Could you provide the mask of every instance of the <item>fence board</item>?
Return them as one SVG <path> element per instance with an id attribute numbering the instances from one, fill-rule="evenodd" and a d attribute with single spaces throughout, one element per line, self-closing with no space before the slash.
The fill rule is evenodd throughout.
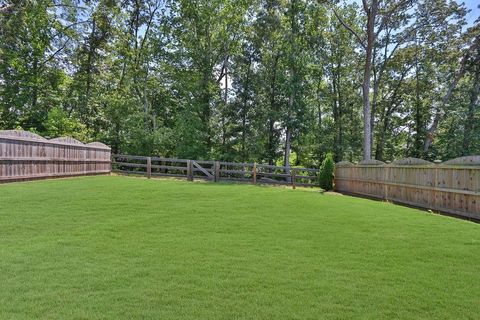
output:
<path id="1" fill-rule="evenodd" d="M 0 182 L 7 182 L 46 178 L 74 176 L 79 175 L 106 174 L 110 172 L 111 166 L 111 152 L 109 147 L 101 143 L 96 142 L 85 144 L 72 138 L 65 137 L 52 139 L 50 140 L 29 132 L 18 130 L 5 130 L 0 132 Z"/>
<path id="2" fill-rule="evenodd" d="M 208 170 L 199 165 L 202 164 L 212 164 L 215 162 L 211 161 L 192 161 L 193 166 L 197 169 L 192 170 L 194 171 L 192 172 L 203 172 L 201 173 L 205 174 L 206 178 L 210 180 L 213 180 L 214 178 L 212 174 L 212 169 Z"/>
<path id="3" fill-rule="evenodd" d="M 470 157 L 459 158 L 440 164 L 433 164 L 421 159 L 409 158 L 396 161 L 391 164 L 376 163 L 355 165 L 343 162 L 336 165 L 335 176 L 335 189 L 340 192 L 345 192 L 379 198 L 472 218 L 480 219 L 480 157 L 475 155 Z"/>
<path id="4" fill-rule="evenodd" d="M 247 175 L 248 174 L 252 174 L 252 171 L 235 170 L 220 169 L 219 173 L 239 174 L 243 174 Z"/>
<path id="5" fill-rule="evenodd" d="M 200 161 L 184 159 L 165 158 L 115 154 L 112 157 L 113 172 L 148 175 L 148 168 L 151 168 L 151 176 L 160 176 L 186 178 L 190 181 L 194 179 L 203 179 L 217 181 L 232 181 L 243 182 L 277 184 L 312 187 L 316 186 L 317 176 L 318 169 L 306 168 L 290 168 L 291 173 L 287 175 L 285 167 L 278 166 L 262 165 L 251 163 L 219 162 L 220 161 Z M 148 159 L 161 163 L 161 165 L 147 164 Z M 269 169 L 275 169 L 270 172 L 259 171 L 258 168 Z M 186 163 L 185 167 L 176 165 L 179 163 Z"/>

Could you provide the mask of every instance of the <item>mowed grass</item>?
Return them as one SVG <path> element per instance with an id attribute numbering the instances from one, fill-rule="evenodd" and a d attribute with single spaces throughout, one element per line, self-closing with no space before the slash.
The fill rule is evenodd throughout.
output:
<path id="1" fill-rule="evenodd" d="M 478 319 L 480 315 L 480 225 L 465 221 L 386 203 L 344 196 L 323 195 L 316 191 L 269 187 L 158 180 L 128 177 L 101 176 L 0 185 L 0 319 L 377 319 Z"/>

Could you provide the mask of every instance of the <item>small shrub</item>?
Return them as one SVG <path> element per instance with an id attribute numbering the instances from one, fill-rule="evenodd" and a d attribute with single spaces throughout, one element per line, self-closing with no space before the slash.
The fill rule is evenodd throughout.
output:
<path id="1" fill-rule="evenodd" d="M 333 155 L 330 153 L 328 153 L 323 161 L 320 169 L 319 180 L 320 187 L 326 191 L 333 190 L 333 183 L 335 164 L 334 165 Z"/>

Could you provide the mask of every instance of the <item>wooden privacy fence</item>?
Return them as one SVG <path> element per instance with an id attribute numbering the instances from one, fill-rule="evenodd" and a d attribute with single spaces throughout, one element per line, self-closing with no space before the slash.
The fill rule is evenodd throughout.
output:
<path id="1" fill-rule="evenodd" d="M 409 158 L 386 164 L 375 160 L 361 162 L 357 165 L 347 162 L 337 163 L 335 173 L 335 187 L 336 191 L 368 196 L 449 213 L 471 218 L 480 219 L 480 156 L 471 156 L 459 158 L 442 163 L 432 163 L 421 159 Z"/>
<path id="2" fill-rule="evenodd" d="M 38 135 L 29 132 L 16 130 L 7 130 L 5 131 L 0 131 L 0 182 L 16 181 L 80 175 L 99 174 L 109 173 L 111 162 L 111 152 L 109 147 L 99 142 L 95 142 L 84 144 L 72 138 L 64 137 L 49 140 Z"/>
<path id="3" fill-rule="evenodd" d="M 179 159 L 125 155 L 112 155 L 112 171 L 120 173 L 144 175 L 148 177 L 157 176 L 185 178 L 191 181 L 195 179 L 204 179 L 214 181 L 234 181 L 254 183 L 277 184 L 312 187 L 317 185 L 317 179 L 318 169 L 277 166 L 263 164 L 226 162 L 216 161 L 206 161 L 183 159 Z"/>

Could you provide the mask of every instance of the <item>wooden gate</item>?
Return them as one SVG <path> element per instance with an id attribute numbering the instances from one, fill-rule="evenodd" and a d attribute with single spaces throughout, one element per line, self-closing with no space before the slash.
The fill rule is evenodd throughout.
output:
<path id="1" fill-rule="evenodd" d="M 215 172 L 215 162 L 213 161 L 201 161 L 191 160 L 191 165 L 192 165 L 191 169 L 192 175 L 198 178 L 203 178 L 211 181 L 215 180 L 214 176 Z M 199 174 L 200 176 L 197 175 Z"/>
<path id="2" fill-rule="evenodd" d="M 167 177 L 186 178 L 190 181 L 197 179 L 203 179 L 216 182 L 225 181 L 231 181 L 251 183 L 291 185 L 294 189 L 296 186 L 313 187 L 317 186 L 319 169 L 308 168 L 276 166 L 264 164 L 197 160 L 154 157 L 149 157 L 126 155 L 112 155 L 113 171 L 118 173 L 146 175 L 148 177 L 162 176 Z"/>

